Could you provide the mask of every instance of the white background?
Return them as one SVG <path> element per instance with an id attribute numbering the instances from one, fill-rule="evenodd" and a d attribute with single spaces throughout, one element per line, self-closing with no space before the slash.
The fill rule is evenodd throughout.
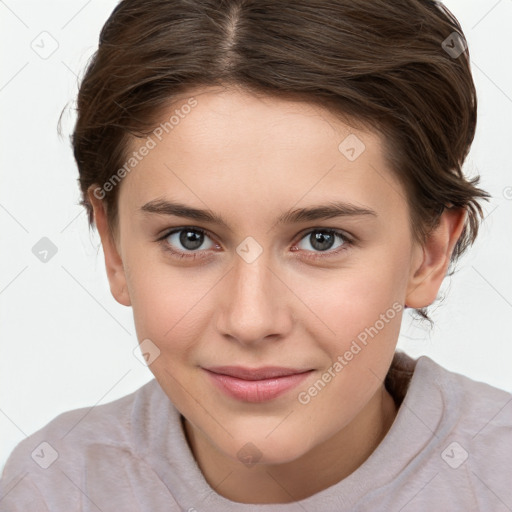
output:
<path id="1" fill-rule="evenodd" d="M 0 67 L 1 151 L 0 223 L 2 236 L 0 256 L 0 440 L 0 468 L 16 444 L 64 411 L 109 402 L 132 392 L 152 378 L 150 371 L 137 360 L 132 351 L 137 345 L 131 310 L 116 303 L 110 294 L 97 234 L 88 230 L 85 214 L 79 204 L 77 171 L 68 139 L 74 119 L 68 110 L 63 117 L 63 138 L 57 135 L 57 121 L 64 106 L 76 98 L 78 78 L 96 47 L 100 29 L 117 3 L 112 0 L 34 1 L 0 0 L 0 37 L 3 61 Z M 476 138 L 466 165 L 467 175 L 482 174 L 481 186 L 492 194 L 493 200 L 484 206 L 487 216 L 476 244 L 459 263 L 457 275 L 445 281 L 446 298 L 430 311 L 436 327 L 431 332 L 405 318 L 398 346 L 413 356 L 427 355 L 449 369 L 512 392 L 512 222 L 512 176 L 510 159 L 512 106 L 512 0 L 448 0 L 444 3 L 458 17 L 468 41 L 479 101 L 479 124 Z M 44 236 L 54 242 L 58 252 L 45 264 L 35 257 L 31 248 Z M 47 50 L 58 43 L 56 51 L 44 60 L 32 48 L 43 36 Z"/>

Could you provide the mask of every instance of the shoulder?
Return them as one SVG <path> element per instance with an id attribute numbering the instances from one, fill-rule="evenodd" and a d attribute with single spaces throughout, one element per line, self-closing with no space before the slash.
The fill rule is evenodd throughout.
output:
<path id="1" fill-rule="evenodd" d="M 418 373 L 419 380 L 418 384 L 434 388 L 438 393 L 443 402 L 445 415 L 449 416 L 454 428 L 462 432 L 467 430 L 475 435 L 487 435 L 493 431 L 493 435 L 505 427 L 503 434 L 512 435 L 512 430 L 506 430 L 512 428 L 512 393 L 447 369 L 425 356 L 421 356 L 417 361 L 415 373 Z"/>
<path id="2" fill-rule="evenodd" d="M 60 414 L 43 427 L 20 442 L 15 448 L 9 458 L 8 463 L 9 467 L 22 460 L 25 465 L 27 456 L 30 460 L 39 459 L 37 465 L 42 466 L 51 464 L 50 459 L 71 453 L 78 454 L 86 445 L 105 442 L 119 446 L 127 446 L 131 443 L 130 436 L 133 410 L 138 401 L 147 401 L 158 388 L 157 382 L 153 379 L 134 392 L 108 403 L 75 409 Z"/>
<path id="3" fill-rule="evenodd" d="M 0 496 L 28 493 L 36 500 L 40 493 L 47 500 L 46 494 L 51 488 L 58 489 L 60 485 L 72 489 L 74 481 L 79 486 L 86 468 L 92 456 L 95 460 L 108 459 L 116 450 L 116 457 L 120 454 L 133 455 L 132 421 L 135 410 L 149 406 L 155 394 L 159 393 L 160 388 L 157 381 L 153 379 L 134 392 L 116 400 L 105 404 L 71 410 L 60 414 L 43 427 L 20 442 L 11 453 L 4 467 L 0 484 Z M 69 506 L 74 506 L 70 501 Z"/>
<path id="4" fill-rule="evenodd" d="M 510 474 L 512 455 L 512 393 L 448 370 L 438 366 L 433 373 L 436 377 L 435 385 L 439 387 L 445 406 L 444 415 L 450 418 L 452 436 L 459 438 L 467 444 L 466 448 L 469 465 L 473 464 L 473 468 L 495 480 L 498 473 L 503 470 Z"/>
<path id="5" fill-rule="evenodd" d="M 436 420 L 436 426 L 432 425 L 432 440 L 431 449 L 427 451 L 430 462 L 429 467 L 436 468 L 438 483 L 434 487 L 445 497 L 451 492 L 448 488 L 457 489 L 458 494 L 465 490 L 467 500 L 480 510 L 506 510 L 505 504 L 512 504 L 512 481 L 510 476 L 512 467 L 512 393 L 449 370 L 424 356 L 418 359 L 415 370 L 416 380 L 411 382 L 414 397 L 418 403 L 409 402 L 410 406 L 417 406 L 416 411 L 427 422 L 426 414 L 430 413 Z M 425 412 L 420 408 L 425 406 Z"/>
<path id="6" fill-rule="evenodd" d="M 474 454 L 483 447 L 488 450 L 496 449 L 496 455 L 503 460 L 505 451 L 512 457 L 512 393 L 445 368 L 426 356 L 421 356 L 416 361 L 403 352 L 397 352 L 386 381 L 395 398 L 402 404 L 399 416 L 409 429 L 425 429 L 426 437 L 430 433 L 441 443 L 451 438 L 461 444 L 463 442 L 474 449 Z"/>
<path id="7" fill-rule="evenodd" d="M 369 499 L 381 509 L 426 512 L 433 510 L 449 510 L 458 511 L 477 510 L 510 511 L 512 504 L 511 466 L 512 454 L 512 394 L 506 391 L 447 369 L 426 356 L 414 359 L 400 352 L 395 355 L 386 383 L 397 401 L 403 396 L 396 419 L 373 459 L 374 473 L 379 475 L 378 468 L 386 466 L 385 484 L 377 489 Z"/>

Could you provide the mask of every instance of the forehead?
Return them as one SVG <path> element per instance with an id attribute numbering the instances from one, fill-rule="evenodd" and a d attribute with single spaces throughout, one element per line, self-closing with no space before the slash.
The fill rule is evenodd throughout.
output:
<path id="1" fill-rule="evenodd" d="M 161 112 L 154 130 L 147 139 L 132 139 L 129 154 L 139 154 L 137 163 L 125 178 L 120 195 L 128 198 L 133 207 L 163 196 L 169 196 L 199 207 L 225 207 L 227 198 L 232 206 L 237 201 L 240 212 L 250 213 L 265 206 L 277 208 L 302 202 L 316 202 L 327 199 L 337 199 L 372 204 L 372 208 L 384 210 L 405 200 L 403 189 L 386 163 L 382 136 L 349 125 L 328 110 L 310 103 L 254 94 L 234 89 L 209 88 L 192 90 L 178 99 Z M 140 151 L 143 146 L 151 147 L 141 159 Z"/>
<path id="2" fill-rule="evenodd" d="M 352 132 L 365 139 L 373 146 L 380 146 L 382 142 L 379 135 L 351 126 L 327 109 L 311 102 L 299 101 L 254 93 L 238 88 L 213 88 L 193 89 L 186 95 L 182 95 L 160 114 L 161 128 L 165 130 L 164 137 L 172 130 L 172 136 L 167 137 L 167 141 L 179 143 L 182 149 L 187 149 L 187 141 L 194 151 L 206 150 L 219 157 L 226 154 L 226 149 L 234 145 L 240 150 L 244 144 L 247 151 L 289 149 L 298 153 L 301 145 L 307 143 L 310 148 L 316 148 L 321 144 L 336 144 Z M 195 104 L 192 108 L 187 107 L 192 98 Z M 172 127 L 166 127 L 166 122 L 172 121 Z"/>

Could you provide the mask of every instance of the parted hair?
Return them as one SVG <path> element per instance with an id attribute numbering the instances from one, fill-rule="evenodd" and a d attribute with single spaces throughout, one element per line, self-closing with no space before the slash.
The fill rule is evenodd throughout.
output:
<path id="1" fill-rule="evenodd" d="M 159 115 L 177 96 L 197 87 L 234 85 L 256 93 L 317 104 L 357 126 L 377 132 L 383 138 L 386 158 L 405 190 L 410 213 L 411 230 L 416 240 L 423 244 L 445 208 L 464 208 L 467 213 L 465 226 L 450 258 L 453 264 L 475 240 L 483 214 L 479 200 L 491 197 L 478 186 L 479 177 L 465 178 L 462 167 L 474 138 L 477 115 L 477 98 L 470 67 L 469 51 L 459 22 L 442 3 L 429 0 L 123 0 L 116 7 L 102 29 L 97 50 L 88 65 L 80 85 L 77 101 L 77 118 L 72 137 L 74 155 L 78 166 L 82 200 L 93 226 L 93 211 L 87 196 L 88 187 L 105 184 L 126 162 L 128 142 L 134 137 L 144 137 L 159 121 Z M 110 224 L 117 222 L 118 187 L 113 187 L 103 198 Z M 417 310 L 423 318 L 429 318 L 424 308 Z"/>

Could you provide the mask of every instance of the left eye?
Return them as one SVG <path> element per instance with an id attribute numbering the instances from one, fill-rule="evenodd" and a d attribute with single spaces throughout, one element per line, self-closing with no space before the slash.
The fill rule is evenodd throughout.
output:
<path id="1" fill-rule="evenodd" d="M 333 248 L 336 242 L 336 238 L 340 239 L 341 241 L 334 249 L 344 248 L 350 244 L 350 240 L 343 234 L 334 230 L 319 229 L 308 232 L 300 241 L 304 241 L 312 247 L 314 252 L 325 252 Z M 308 247 L 298 247 L 302 249 L 310 251 Z M 337 252 L 335 249 L 330 252 Z M 300 246 L 300 243 L 296 245 Z"/>

